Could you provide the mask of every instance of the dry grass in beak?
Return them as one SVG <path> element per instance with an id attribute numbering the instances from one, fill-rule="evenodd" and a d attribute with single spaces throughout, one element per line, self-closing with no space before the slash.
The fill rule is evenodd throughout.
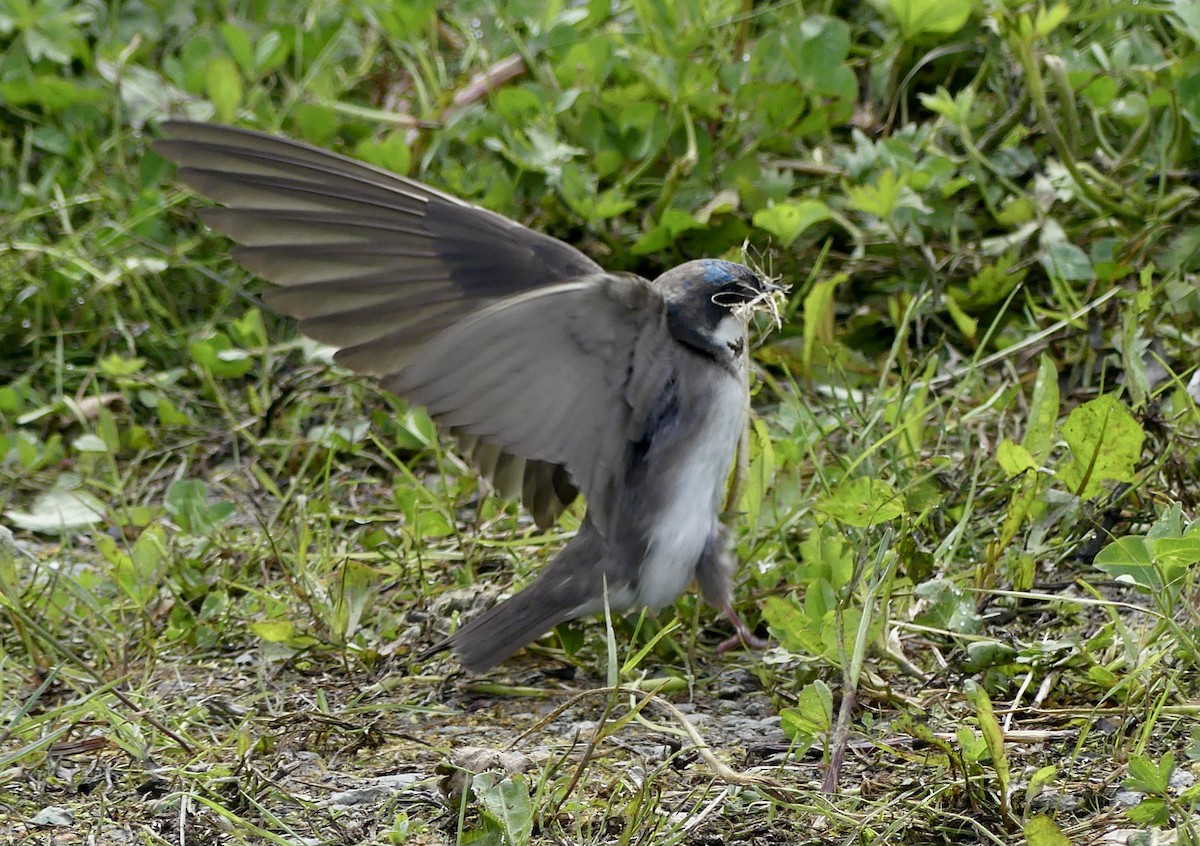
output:
<path id="1" fill-rule="evenodd" d="M 734 305 L 732 309 L 733 313 L 744 320 L 748 320 L 752 313 L 761 310 L 769 312 L 771 321 L 774 325 L 775 329 L 779 330 L 782 326 L 780 307 L 786 293 L 787 288 L 767 282 L 762 289 L 755 292 L 753 298 Z"/>

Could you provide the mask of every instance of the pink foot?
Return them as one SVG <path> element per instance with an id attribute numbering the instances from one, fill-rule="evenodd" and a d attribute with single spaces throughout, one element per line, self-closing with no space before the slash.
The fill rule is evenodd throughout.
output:
<path id="1" fill-rule="evenodd" d="M 726 617 L 733 626 L 736 634 L 720 643 L 717 648 L 717 653 L 722 654 L 739 646 L 744 646 L 753 650 L 761 650 L 769 646 L 769 641 L 758 637 L 751 631 L 730 604 L 726 603 L 722 610 Z"/>

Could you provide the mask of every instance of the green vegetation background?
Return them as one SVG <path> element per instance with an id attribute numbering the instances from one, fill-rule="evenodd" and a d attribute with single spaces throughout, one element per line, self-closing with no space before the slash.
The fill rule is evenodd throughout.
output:
<path id="1" fill-rule="evenodd" d="M 149 147 L 158 119 L 176 115 L 278 131 L 415 177 L 578 245 L 608 268 L 650 275 L 688 258 L 749 255 L 793 286 L 781 331 L 762 326 L 750 471 L 739 500 L 740 606 L 782 645 L 769 662 L 736 655 L 769 694 L 795 750 L 830 751 L 834 691 L 860 690 L 875 702 L 854 724 L 902 717 L 913 738 L 973 721 L 924 764 L 961 788 L 881 807 L 898 818 L 931 802 L 955 819 L 935 834 L 962 843 L 976 830 L 950 812 L 968 805 L 1014 837 L 1054 823 L 1009 798 L 1014 782 L 987 698 L 1026 708 L 1039 684 L 1079 738 L 1018 784 L 1067 791 L 1082 749 L 1093 750 L 1110 785 L 1125 781 L 1142 798 L 1132 825 L 1179 825 L 1195 798 L 1166 789 L 1177 762 L 1200 758 L 1200 741 L 1183 718 L 1196 695 L 1197 412 L 1191 380 L 1200 343 L 1197 133 L 1200 129 L 1200 1 L 1044 3 L 991 0 L 754 3 L 735 0 L 468 3 L 100 2 L 0 0 L 0 524 L 17 534 L 0 542 L 0 802 L 12 819 L 32 819 L 45 795 L 82 795 L 55 769 L 29 784 L 6 776 L 53 762 L 54 743 L 98 732 L 122 760 L 228 765 L 248 748 L 151 689 L 164 676 L 254 648 L 302 673 L 333 668 L 350 684 L 411 668 L 413 649 L 468 608 L 460 591 L 520 582 L 561 538 L 536 536 L 509 506 L 479 498 L 476 478 L 439 445 L 426 417 L 327 364 L 288 324 L 258 310 L 255 283 L 228 260 L 228 244 L 196 224 L 195 204 Z M 610 680 L 712 673 L 710 613 L 684 598 L 675 611 L 687 624 L 654 641 L 628 623 L 615 636 L 635 656 L 613 670 L 597 623 L 563 630 L 558 643 L 586 669 Z M 252 803 L 229 810 L 242 837 L 283 830 Z M 1098 708 L 1127 719 L 1111 737 L 1089 733 Z M 1061 812 L 1063 824 L 1093 825 L 1095 807 Z M 461 827 L 497 825 L 485 802 Z M 935 710 L 924 697 L 933 677 L 942 696 Z M 897 825 L 895 838 L 934 836 Z"/>

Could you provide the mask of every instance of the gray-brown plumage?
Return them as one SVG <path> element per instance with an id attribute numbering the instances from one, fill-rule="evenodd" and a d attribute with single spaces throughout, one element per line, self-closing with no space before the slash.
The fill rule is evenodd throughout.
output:
<path id="1" fill-rule="evenodd" d="M 485 671 L 559 623 L 602 610 L 605 590 L 612 609 L 665 606 L 696 580 L 706 600 L 727 612 L 749 639 L 730 605 L 731 560 L 718 516 L 724 484 L 743 428 L 748 400 L 744 361 L 745 327 L 738 305 L 759 299 L 770 287 L 743 265 L 711 260 L 688 262 L 651 282 L 633 275 L 609 273 L 568 245 L 404 177 L 286 139 L 224 126 L 171 121 L 154 149 L 178 164 L 180 179 L 225 207 L 203 211 L 204 222 L 238 242 L 233 255 L 247 269 L 281 286 L 265 295 L 268 305 L 299 320 L 303 333 L 340 349 L 335 359 L 349 368 L 377 376 L 385 388 L 427 408 L 434 421 L 455 434 L 502 495 L 519 495 L 540 526 L 548 526 L 581 491 L 588 506 L 580 531 L 525 590 L 463 626 L 443 643 L 472 671 Z"/>

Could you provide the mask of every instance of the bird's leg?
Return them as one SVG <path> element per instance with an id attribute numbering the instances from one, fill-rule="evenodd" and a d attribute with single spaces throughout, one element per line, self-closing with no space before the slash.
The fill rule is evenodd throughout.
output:
<path id="1" fill-rule="evenodd" d="M 743 621 L 730 602 L 726 601 L 722 605 L 721 609 L 724 615 L 734 627 L 736 634 L 717 645 L 717 653 L 722 654 L 740 645 L 744 646 L 750 649 L 764 649 L 769 646 L 769 641 L 756 636 Z"/>

